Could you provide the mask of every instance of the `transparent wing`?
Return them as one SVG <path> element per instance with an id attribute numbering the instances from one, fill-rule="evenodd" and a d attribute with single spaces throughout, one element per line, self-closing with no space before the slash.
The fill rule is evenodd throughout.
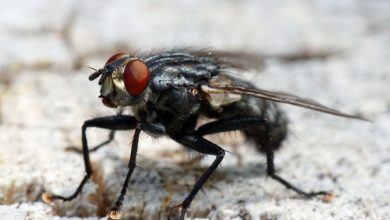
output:
<path id="1" fill-rule="evenodd" d="M 303 98 L 293 95 L 281 92 L 276 92 L 258 89 L 247 88 L 238 86 L 224 85 L 220 85 L 215 83 L 211 83 L 206 86 L 202 86 L 203 90 L 208 93 L 228 93 L 235 94 L 248 95 L 276 102 L 289 104 L 302 107 L 313 110 L 342 117 L 363 120 L 370 121 L 360 116 L 344 113 L 340 111 L 327 107 L 315 101 L 309 99 Z"/>
<path id="2" fill-rule="evenodd" d="M 190 50 L 186 50 L 191 54 L 196 56 L 207 57 L 212 59 L 221 64 L 225 64 L 227 67 L 231 67 L 240 69 L 245 70 L 250 70 L 252 69 L 260 71 L 265 68 L 264 60 L 264 56 L 259 54 L 244 52 L 236 51 L 238 52 L 222 51 L 218 51 L 205 49 L 203 50 L 196 50 L 198 51 Z"/>

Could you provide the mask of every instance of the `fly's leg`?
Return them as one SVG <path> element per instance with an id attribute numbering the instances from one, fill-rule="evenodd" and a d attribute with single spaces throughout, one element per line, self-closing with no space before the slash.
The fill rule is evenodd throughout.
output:
<path id="1" fill-rule="evenodd" d="M 92 174 L 92 170 L 90 161 L 89 156 L 88 142 L 87 141 L 86 132 L 87 128 L 92 127 L 115 130 L 130 130 L 135 128 L 137 122 L 135 118 L 131 116 L 126 116 L 120 115 L 118 116 L 112 116 L 92 119 L 84 122 L 82 129 L 82 149 L 85 169 L 86 173 L 75 192 L 71 195 L 66 197 L 59 195 L 54 195 L 46 193 L 42 194 L 42 199 L 46 202 L 50 202 L 53 200 L 59 200 L 68 201 L 72 200 L 78 196 L 81 192 L 85 184 Z"/>
<path id="2" fill-rule="evenodd" d="M 210 134 L 213 134 L 225 132 L 237 130 L 241 130 L 259 126 L 259 125 L 263 125 L 267 127 L 269 127 L 269 123 L 266 119 L 259 117 L 255 117 L 251 116 L 249 117 L 234 117 L 223 119 L 222 119 L 205 124 L 199 127 L 196 131 L 196 133 L 202 136 Z"/>
<path id="3" fill-rule="evenodd" d="M 119 196 L 114 206 L 111 210 L 109 214 L 110 218 L 113 219 L 119 219 L 122 215 L 120 210 L 122 206 L 124 198 L 129 182 L 131 176 L 136 166 L 136 158 L 138 147 L 138 142 L 140 133 L 140 129 L 136 129 L 134 133 L 129 163 L 128 166 L 128 171 L 124 182 Z"/>
<path id="4" fill-rule="evenodd" d="M 304 191 L 301 189 L 293 185 L 289 182 L 275 173 L 274 164 L 274 153 L 271 147 L 267 147 L 266 149 L 267 167 L 267 172 L 269 176 L 283 185 L 287 188 L 294 191 L 299 194 L 309 198 L 312 197 L 320 195 L 324 195 L 331 196 L 332 192 L 323 191 L 309 192 Z"/>
<path id="5" fill-rule="evenodd" d="M 130 156 L 128 167 L 128 171 L 119 196 L 115 204 L 108 215 L 112 219 L 117 219 L 121 218 L 122 214 L 120 210 L 123 204 L 124 197 L 125 197 L 129 182 L 132 174 L 134 170 L 137 166 L 136 163 L 136 159 L 138 147 L 139 137 L 141 130 L 143 130 L 148 133 L 159 134 L 164 134 L 165 132 L 165 128 L 163 125 L 159 124 L 144 124 L 140 123 L 142 124 L 137 124 L 136 127 L 132 142 L 132 144 Z"/>
<path id="6" fill-rule="evenodd" d="M 287 181 L 275 173 L 274 164 L 274 153 L 273 149 L 270 145 L 272 138 L 272 128 L 270 123 L 266 118 L 256 117 L 235 117 L 231 118 L 223 119 L 206 124 L 198 128 L 197 133 L 203 136 L 204 135 L 217 133 L 222 132 L 237 130 L 247 129 L 251 127 L 262 125 L 265 127 L 265 130 L 268 137 L 265 144 L 264 148 L 266 152 L 267 164 L 267 173 L 269 176 L 283 185 L 287 188 L 307 197 L 311 197 L 319 195 L 331 195 L 331 193 L 326 191 L 310 192 L 306 192 L 298 188 Z"/>
<path id="7" fill-rule="evenodd" d="M 89 149 L 89 152 L 93 152 L 110 143 L 114 138 L 115 134 L 115 130 L 111 130 L 108 136 L 108 139 L 106 140 L 94 147 Z M 81 153 L 79 154 L 83 153 L 83 150 L 78 148 L 79 147 L 70 146 L 65 149 L 65 151 L 72 152 Z M 115 117 L 114 115 L 113 117 Z"/>
<path id="8" fill-rule="evenodd" d="M 89 152 L 93 152 L 96 151 L 102 147 L 110 143 L 114 138 L 115 134 L 115 130 L 112 129 L 110 132 L 106 141 L 104 141 L 96 146 L 94 147 L 89 149 Z M 83 153 L 82 149 L 81 149 L 77 147 L 71 146 L 64 149 L 67 151 L 81 153 Z M 116 116 L 109 116 L 104 118 L 108 118 L 108 119 L 112 117 L 114 118 L 117 117 L 121 117 L 123 113 L 123 108 L 121 108 L 118 112 Z"/>
<path id="9" fill-rule="evenodd" d="M 206 171 L 198 180 L 194 186 L 190 193 L 178 207 L 181 208 L 180 220 L 184 220 L 185 214 L 195 196 L 204 184 L 215 169 L 216 169 L 223 159 L 225 154 L 225 151 L 217 145 L 207 140 L 196 134 L 178 134 L 180 135 L 171 136 L 174 140 L 181 144 L 197 151 L 204 154 L 217 156 L 211 165 Z"/>

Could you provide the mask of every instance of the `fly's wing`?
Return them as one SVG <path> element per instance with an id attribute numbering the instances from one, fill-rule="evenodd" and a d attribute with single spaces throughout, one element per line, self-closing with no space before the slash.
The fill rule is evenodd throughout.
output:
<path id="1" fill-rule="evenodd" d="M 228 93 L 233 94 L 248 95 L 271 101 L 289 104 L 302 107 L 313 110 L 342 117 L 362 120 L 369 121 L 362 117 L 355 115 L 347 114 L 342 112 L 325 106 L 315 101 L 308 99 L 297 97 L 297 96 L 281 92 L 275 92 L 264 90 L 248 88 L 238 86 L 226 85 L 222 85 L 214 83 L 210 83 L 209 85 L 205 85 L 201 87 L 204 92 L 209 93 Z"/>
<path id="2" fill-rule="evenodd" d="M 252 53 L 236 51 L 238 52 L 223 51 L 211 50 L 203 49 L 205 50 L 199 50 L 195 51 L 191 50 L 186 50 L 191 54 L 195 56 L 204 57 L 210 58 L 212 60 L 227 67 L 231 67 L 244 70 L 249 70 L 253 69 L 259 71 L 263 70 L 265 68 L 264 59 L 264 55 Z"/>

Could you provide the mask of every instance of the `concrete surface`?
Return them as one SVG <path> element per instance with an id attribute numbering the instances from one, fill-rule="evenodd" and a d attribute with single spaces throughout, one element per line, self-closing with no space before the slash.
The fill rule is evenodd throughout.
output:
<path id="1" fill-rule="evenodd" d="M 236 133 L 209 137 L 233 153 L 227 155 L 221 166 L 208 182 L 203 192 L 196 197 L 188 213 L 188 219 L 249 219 L 260 220 L 283 219 L 390 219 L 390 108 L 390 2 L 386 0 L 365 1 L 361 0 L 295 1 L 171 1 L 55 1 L 2 1 L 0 12 L 0 219 L 103 219 L 117 197 L 126 172 L 126 166 L 130 151 L 132 132 L 121 132 L 112 143 L 92 155 L 95 174 L 85 187 L 82 194 L 71 202 L 46 205 L 40 199 L 40 194 L 45 191 L 68 195 L 75 190 L 84 172 L 82 157 L 78 154 L 64 151 L 67 146 L 80 146 L 80 127 L 85 119 L 116 113 L 99 103 L 97 82 L 88 82 L 89 69 L 85 66 L 101 67 L 109 55 L 119 51 L 147 51 L 152 49 L 188 47 L 259 53 L 265 56 L 266 69 L 260 74 L 252 71 L 249 78 L 261 88 L 279 90 L 311 98 L 344 111 L 363 115 L 374 122 L 370 123 L 339 118 L 294 107 L 284 106 L 291 122 L 289 138 L 276 156 L 276 165 L 280 175 L 306 190 L 333 190 L 338 196 L 328 204 L 320 199 L 305 200 L 265 176 L 263 156 L 258 154 Z M 188 161 L 197 157 L 168 139 L 154 140 L 144 134 L 141 139 L 138 161 L 140 168 L 135 171 L 124 204 L 124 219 L 166 219 L 172 207 L 180 203 L 196 180 L 214 158 L 210 157 L 191 165 Z M 108 132 L 90 128 L 88 135 L 91 145 L 105 139 Z"/>

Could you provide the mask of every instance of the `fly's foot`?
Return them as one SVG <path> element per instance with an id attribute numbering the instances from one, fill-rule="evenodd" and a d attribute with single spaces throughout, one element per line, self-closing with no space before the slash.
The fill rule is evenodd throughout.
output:
<path id="1" fill-rule="evenodd" d="M 122 210 L 121 212 L 122 202 L 123 198 L 121 196 L 115 204 L 114 207 L 112 207 L 110 212 L 106 215 L 111 219 L 115 219 L 116 220 L 121 218 L 122 216 Z"/>
<path id="2" fill-rule="evenodd" d="M 74 146 L 69 146 L 65 148 L 65 151 L 68 152 L 73 152 L 81 154 L 82 153 L 82 149 L 78 147 Z"/>
<path id="3" fill-rule="evenodd" d="M 54 195 L 50 193 L 45 192 L 45 194 L 44 192 L 41 196 L 42 201 L 48 204 L 52 203 L 54 200 Z"/>
<path id="4" fill-rule="evenodd" d="M 122 216 L 122 211 L 118 210 L 115 210 L 113 209 L 108 213 L 107 218 L 108 216 L 111 220 L 112 219 L 116 220 L 121 218 Z"/>
<path id="5" fill-rule="evenodd" d="M 302 191 L 298 193 L 304 196 L 309 199 L 314 197 L 321 196 L 322 196 L 322 201 L 326 202 L 328 203 L 333 201 L 336 196 L 337 195 L 333 192 L 323 191 L 313 192 L 307 193 Z"/>
<path id="6" fill-rule="evenodd" d="M 67 202 L 65 201 L 70 201 L 74 199 L 77 196 L 75 195 L 71 195 L 73 196 L 66 197 L 59 195 L 51 194 L 53 193 L 44 192 L 41 196 L 42 201 L 48 204 L 52 203 L 55 200 L 61 200 Z"/>
<path id="7" fill-rule="evenodd" d="M 186 206 L 185 208 L 182 202 L 181 204 L 177 205 L 176 206 L 172 208 L 172 214 L 173 212 L 175 217 L 176 216 L 179 214 L 180 214 L 179 220 L 184 220 L 185 218 L 186 213 L 187 209 Z"/>
<path id="8" fill-rule="evenodd" d="M 323 202 L 329 203 L 333 201 L 337 195 L 335 194 L 337 193 L 331 192 L 326 192 L 328 193 L 324 195 L 322 199 Z"/>
<path id="9" fill-rule="evenodd" d="M 319 196 L 323 196 L 329 194 L 329 192 L 323 191 L 316 191 L 318 192 L 313 192 L 307 193 L 305 192 L 301 193 L 302 195 L 308 198 L 316 197 Z"/>

